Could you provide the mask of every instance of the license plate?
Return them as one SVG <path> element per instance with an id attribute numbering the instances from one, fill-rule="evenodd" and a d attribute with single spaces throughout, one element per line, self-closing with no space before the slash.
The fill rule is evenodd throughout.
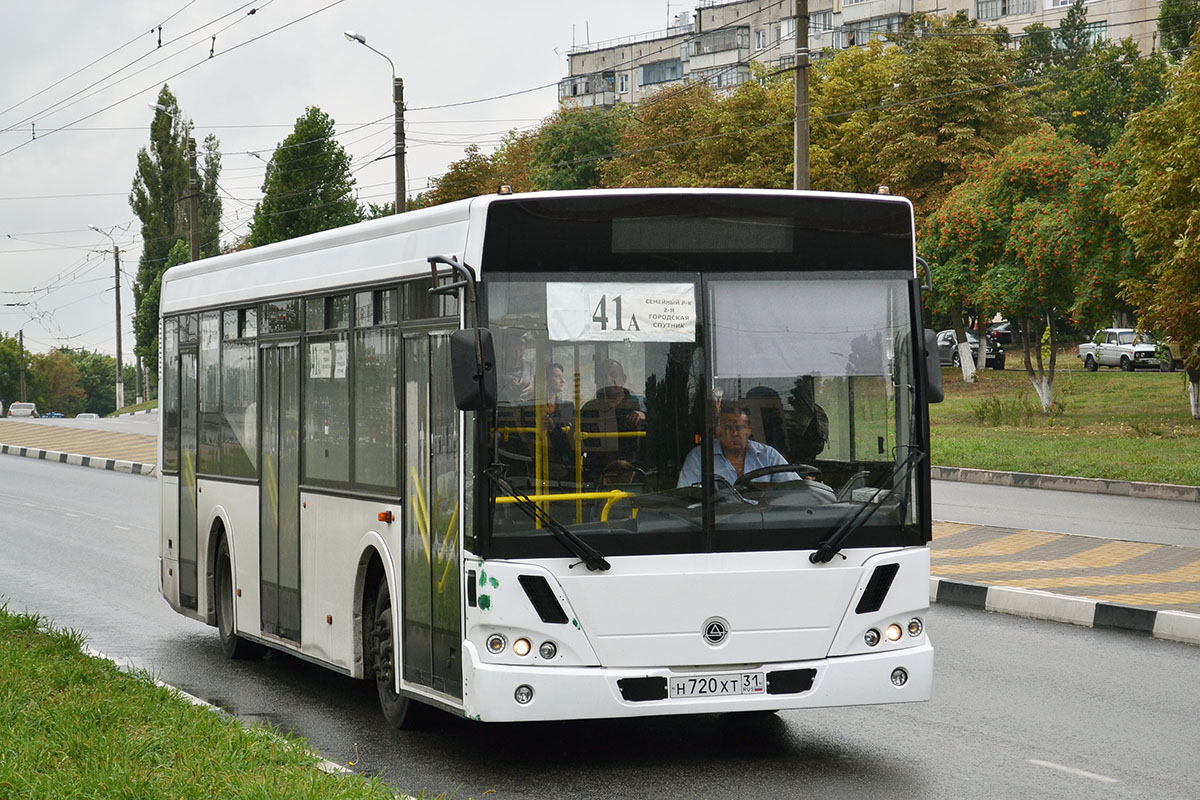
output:
<path id="1" fill-rule="evenodd" d="M 763 672 L 749 672 L 689 677 L 672 677 L 668 682 L 670 698 L 751 694 L 763 694 L 765 690 L 765 677 Z"/>

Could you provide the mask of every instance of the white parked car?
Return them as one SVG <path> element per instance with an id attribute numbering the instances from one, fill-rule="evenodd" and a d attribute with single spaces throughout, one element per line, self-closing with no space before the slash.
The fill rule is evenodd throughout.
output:
<path id="1" fill-rule="evenodd" d="M 88 412 L 84 412 L 76 415 L 75 419 L 80 420 L 96 420 L 100 419 L 99 415 L 95 413 Z"/>
<path id="2" fill-rule="evenodd" d="M 19 417 L 37 418 L 39 415 L 35 404 L 31 402 L 16 402 L 9 405 L 8 415 L 10 418 Z"/>
<path id="3" fill-rule="evenodd" d="M 1152 337 L 1146 333 L 1139 333 L 1130 328 L 1109 328 L 1096 331 L 1091 342 L 1080 344 L 1077 354 L 1089 371 L 1096 371 L 1100 366 L 1111 367 L 1119 367 L 1125 371 L 1133 371 L 1139 368 L 1159 369 L 1160 365 L 1156 345 Z"/>

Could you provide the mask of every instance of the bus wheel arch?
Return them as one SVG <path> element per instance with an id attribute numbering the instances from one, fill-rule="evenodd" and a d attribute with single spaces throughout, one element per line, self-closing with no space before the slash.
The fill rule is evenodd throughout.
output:
<path id="1" fill-rule="evenodd" d="M 211 604 L 222 650 L 229 659 L 248 659 L 261 657 L 266 650 L 262 645 L 248 640 L 237 634 L 235 594 L 236 590 L 233 563 L 223 525 L 217 519 L 211 538 L 214 555 L 210 561 L 212 577 Z"/>
<path id="2" fill-rule="evenodd" d="M 382 713 L 390 726 L 397 729 L 412 729 L 420 726 L 425 716 L 423 705 L 395 691 L 398 654 L 395 644 L 395 601 L 378 553 L 372 552 L 360 573 L 364 578 L 360 595 L 362 606 L 362 638 L 363 678 L 375 683 Z"/>

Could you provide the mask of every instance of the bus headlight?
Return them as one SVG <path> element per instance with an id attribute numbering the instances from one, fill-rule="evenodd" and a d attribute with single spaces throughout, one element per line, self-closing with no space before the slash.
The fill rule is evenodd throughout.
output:
<path id="1" fill-rule="evenodd" d="M 893 623 L 886 628 L 885 634 L 888 641 L 894 642 L 899 640 L 902 636 L 902 628 L 897 624 Z"/>
<path id="2" fill-rule="evenodd" d="M 909 635 L 915 637 L 920 635 L 923 631 L 923 623 L 921 619 L 915 617 L 910 620 L 907 627 Z"/>
<path id="3" fill-rule="evenodd" d="M 534 693 L 532 687 L 525 685 L 519 685 L 514 693 L 514 699 L 518 704 L 525 705 L 532 701 Z"/>
<path id="4" fill-rule="evenodd" d="M 517 656 L 522 657 L 527 656 L 531 651 L 532 647 L 530 641 L 525 638 L 520 638 L 515 640 L 513 646 L 513 651 Z"/>
<path id="5" fill-rule="evenodd" d="M 906 670 L 901 667 L 897 667 L 891 674 L 891 681 L 895 687 L 901 687 L 906 684 L 909 676 Z"/>
<path id="6" fill-rule="evenodd" d="M 501 634 L 495 633 L 486 638 L 486 647 L 489 652 L 494 655 L 501 655 L 505 649 L 507 643 L 505 637 Z"/>
<path id="7" fill-rule="evenodd" d="M 551 641 L 546 641 L 541 644 L 539 648 L 539 654 L 542 659 L 547 660 L 551 660 L 555 658 L 557 654 L 557 646 Z"/>
<path id="8" fill-rule="evenodd" d="M 869 629 L 864 636 L 864 640 L 867 646 L 872 647 L 876 646 L 879 642 L 881 638 L 880 632 L 875 629 Z"/>

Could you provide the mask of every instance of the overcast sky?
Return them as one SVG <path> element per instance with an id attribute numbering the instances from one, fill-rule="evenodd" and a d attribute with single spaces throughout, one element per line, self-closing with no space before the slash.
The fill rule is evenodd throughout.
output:
<path id="1" fill-rule="evenodd" d="M 360 201 L 388 202 L 394 195 L 391 70 L 384 59 L 341 35 L 347 28 L 366 36 L 369 44 L 391 58 L 405 83 L 408 190 L 415 194 L 474 142 L 489 154 L 507 130 L 537 126 L 557 105 L 556 82 L 566 74 L 566 54 L 571 46 L 666 28 L 671 16 L 696 5 L 652 0 L 511 0 L 507 2 L 386 0 L 71 0 L 7 3 L 0 33 L 0 306 L 0 330 L 14 336 L 23 328 L 27 349 L 40 353 L 60 345 L 116 353 L 112 242 L 89 224 L 110 232 L 122 251 L 122 350 L 128 364 L 132 354 L 132 285 L 141 248 L 140 225 L 127 203 L 139 148 L 148 144 L 151 104 L 167 82 L 200 141 L 211 131 L 221 140 L 224 244 L 245 233 L 262 185 L 264 162 L 246 154 L 256 150 L 267 160 L 308 105 L 317 105 L 337 121 L 339 141 L 351 155 Z"/>

